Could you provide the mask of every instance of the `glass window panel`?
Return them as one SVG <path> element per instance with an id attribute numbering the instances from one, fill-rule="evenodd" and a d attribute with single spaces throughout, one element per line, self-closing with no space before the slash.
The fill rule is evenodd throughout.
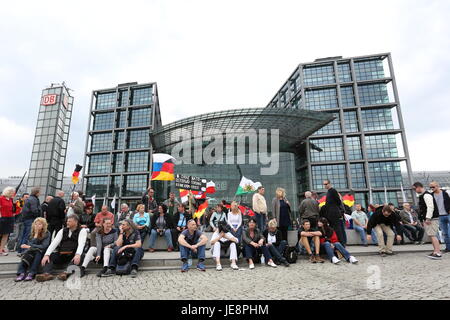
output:
<path id="1" fill-rule="evenodd" d="M 347 137 L 347 142 L 348 154 L 349 160 L 361 160 L 362 158 L 362 154 L 360 136 L 355 136 L 357 137 Z"/>
<path id="2" fill-rule="evenodd" d="M 109 196 L 113 198 L 115 194 L 118 197 L 120 193 L 120 189 L 122 185 L 122 177 L 120 176 L 111 176 L 111 180 L 109 192 Z"/>
<path id="3" fill-rule="evenodd" d="M 126 127 L 126 123 L 127 117 L 126 118 L 127 112 L 126 110 L 120 110 L 122 111 L 118 111 L 117 114 L 116 128 L 124 128 Z"/>
<path id="4" fill-rule="evenodd" d="M 351 72 L 349 63 L 340 63 L 338 65 L 339 81 L 342 82 L 351 82 L 352 80 Z"/>
<path id="5" fill-rule="evenodd" d="M 89 171 L 88 169 L 89 174 L 93 174 L 108 173 L 110 172 L 111 165 L 110 162 L 110 155 L 108 154 L 101 154 L 99 155 L 91 155 L 89 159 Z"/>
<path id="6" fill-rule="evenodd" d="M 391 110 L 385 108 L 383 109 L 372 109 L 362 110 L 361 113 L 363 125 L 365 131 L 374 131 L 394 129 L 394 126 L 392 118 Z"/>
<path id="7" fill-rule="evenodd" d="M 367 105 L 384 104 L 389 103 L 389 96 L 388 92 L 387 85 L 383 83 L 377 83 L 379 84 L 359 85 L 358 90 L 360 102 L 361 105 Z"/>
<path id="8" fill-rule="evenodd" d="M 146 190 L 148 182 L 148 176 L 146 175 L 130 175 L 124 177 L 124 181 L 122 195 L 125 196 L 142 196 L 143 192 Z"/>
<path id="9" fill-rule="evenodd" d="M 329 89 L 307 90 L 305 93 L 306 100 L 305 101 L 305 108 L 311 110 L 318 110 L 325 109 L 338 108 L 336 88 L 331 88 Z"/>
<path id="10" fill-rule="evenodd" d="M 352 86 L 346 86 L 340 88 L 341 94 L 341 101 L 342 107 L 350 107 L 355 106 L 355 100 L 353 88 Z"/>
<path id="11" fill-rule="evenodd" d="M 114 112 L 109 112 L 107 113 L 100 113 L 95 115 L 94 120 L 93 130 L 103 130 L 112 129 L 114 125 Z"/>
<path id="12" fill-rule="evenodd" d="M 324 65 L 320 66 L 305 67 L 303 68 L 304 80 L 304 85 L 317 85 L 330 84 L 335 83 L 335 78 L 334 74 L 333 65 Z"/>
<path id="13" fill-rule="evenodd" d="M 383 188 L 386 184 L 386 187 L 399 188 L 402 181 L 402 177 L 401 173 L 400 162 L 374 162 L 369 164 L 369 172 L 371 183 L 373 188 Z"/>
<path id="14" fill-rule="evenodd" d="M 120 150 L 125 148 L 125 135 L 124 131 L 120 131 L 115 133 L 115 144 L 114 149 L 116 150 Z"/>
<path id="15" fill-rule="evenodd" d="M 129 95 L 128 90 L 121 90 L 119 93 L 120 96 L 119 101 L 119 106 L 128 106 L 129 104 Z"/>
<path id="16" fill-rule="evenodd" d="M 110 92 L 112 93 L 99 93 L 96 102 L 96 110 L 99 110 L 112 108 L 116 107 L 116 93 L 114 92 Z"/>
<path id="17" fill-rule="evenodd" d="M 350 168 L 351 174 L 352 184 L 353 188 L 365 188 L 367 187 L 366 182 L 365 172 L 363 163 L 357 163 L 355 164 L 350 164 Z"/>
<path id="18" fill-rule="evenodd" d="M 129 134 L 128 141 L 128 148 L 132 149 L 141 148 L 149 148 L 150 146 L 150 131 L 147 129 L 143 130 L 137 130 L 129 131 L 128 136 Z"/>
<path id="19" fill-rule="evenodd" d="M 332 165 L 312 166 L 312 171 L 313 189 L 320 190 L 324 189 L 323 180 L 327 179 L 330 180 L 334 187 L 338 189 L 347 189 L 348 185 L 345 165 Z"/>
<path id="20" fill-rule="evenodd" d="M 149 171 L 149 153 L 147 152 L 131 152 L 126 154 L 126 172 L 132 172 Z"/>
<path id="21" fill-rule="evenodd" d="M 315 134 L 316 135 L 337 134 L 340 134 L 341 132 L 340 118 L 339 113 L 332 113 L 334 117 L 337 117 L 334 120 L 322 128 L 318 130 Z"/>
<path id="22" fill-rule="evenodd" d="M 116 173 L 121 173 L 125 170 L 123 170 L 124 166 L 123 159 L 123 154 L 121 153 L 117 153 L 119 154 L 113 154 L 113 172 Z"/>
<path id="23" fill-rule="evenodd" d="M 91 147 L 91 151 L 93 152 L 100 151 L 106 151 L 111 150 L 112 146 L 112 133 L 98 133 L 92 135 Z"/>
<path id="24" fill-rule="evenodd" d="M 398 157 L 398 152 L 396 140 L 396 136 L 393 134 L 385 134 L 383 135 L 373 135 L 365 136 L 365 140 L 367 156 L 369 159 L 386 158 L 393 158 Z"/>
<path id="25" fill-rule="evenodd" d="M 130 110 L 130 117 L 129 121 L 130 121 L 129 125 L 132 127 L 139 126 L 150 126 L 151 124 L 151 117 L 152 109 L 150 108 L 143 108 L 139 109 L 134 109 Z"/>
<path id="26" fill-rule="evenodd" d="M 326 139 L 311 139 L 310 142 L 311 144 L 310 149 L 311 161 L 314 162 L 331 161 L 335 161 L 344 160 L 344 154 L 343 147 L 342 138 L 328 138 Z"/>
<path id="27" fill-rule="evenodd" d="M 357 112 L 355 111 L 345 111 L 344 114 L 344 120 L 346 132 L 349 133 L 359 132 L 359 125 L 358 121 Z"/>
<path id="28" fill-rule="evenodd" d="M 150 104 L 152 101 L 152 89 L 153 88 L 150 87 L 146 88 L 134 89 L 132 95 L 132 103 L 133 105 L 137 105 Z"/>
<path id="29" fill-rule="evenodd" d="M 86 196 L 88 197 L 92 197 L 95 193 L 96 197 L 102 197 L 106 195 L 107 186 L 108 182 L 108 177 L 88 177 L 87 179 L 86 192 Z"/>
<path id="30" fill-rule="evenodd" d="M 377 60 L 363 61 L 355 61 L 354 63 L 356 79 L 359 81 L 366 80 L 371 80 L 383 78 L 385 77 L 383 65 L 383 61 L 378 59 Z"/>

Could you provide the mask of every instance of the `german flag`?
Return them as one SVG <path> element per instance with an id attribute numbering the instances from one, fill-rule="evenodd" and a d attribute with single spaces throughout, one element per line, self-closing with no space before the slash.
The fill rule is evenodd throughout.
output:
<path id="1" fill-rule="evenodd" d="M 72 180 L 73 184 L 77 184 L 79 180 L 79 176 L 80 172 L 83 167 L 81 165 L 77 164 L 74 171 L 72 175 Z"/>
<path id="2" fill-rule="evenodd" d="M 326 204 L 326 196 L 321 197 L 318 201 L 319 203 L 319 206 L 320 208 Z"/>
<path id="3" fill-rule="evenodd" d="M 355 203 L 355 199 L 353 195 L 349 194 L 345 195 L 344 195 L 342 199 L 344 204 L 349 207 L 351 208 L 354 204 Z"/>
<path id="4" fill-rule="evenodd" d="M 208 201 L 205 200 L 202 204 L 199 205 L 197 210 L 194 214 L 193 217 L 194 219 L 199 218 L 203 215 L 208 207 Z"/>

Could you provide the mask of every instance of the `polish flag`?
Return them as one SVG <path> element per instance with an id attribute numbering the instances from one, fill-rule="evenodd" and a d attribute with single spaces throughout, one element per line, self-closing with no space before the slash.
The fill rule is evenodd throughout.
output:
<path id="1" fill-rule="evenodd" d="M 216 184 L 212 181 L 211 181 L 206 184 L 206 193 L 210 193 L 211 194 L 216 192 L 215 185 Z"/>

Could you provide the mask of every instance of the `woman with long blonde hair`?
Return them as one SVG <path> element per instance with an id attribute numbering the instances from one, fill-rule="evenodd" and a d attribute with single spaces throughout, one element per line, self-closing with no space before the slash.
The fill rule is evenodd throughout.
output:
<path id="1" fill-rule="evenodd" d="M 280 230 L 282 234 L 282 240 L 287 241 L 287 231 L 291 223 L 291 206 L 289 202 L 286 197 L 286 193 L 285 189 L 281 188 L 276 188 L 276 195 L 272 201 L 272 217 L 276 220 Z"/>
<path id="2" fill-rule="evenodd" d="M 242 218 L 242 214 L 236 201 L 231 202 L 231 207 L 227 217 L 228 224 L 230 225 L 232 235 L 236 237 L 240 243 L 242 239 L 242 224 L 243 220 Z"/>
<path id="3" fill-rule="evenodd" d="M 25 280 L 26 281 L 32 281 L 37 273 L 37 269 L 41 260 L 43 255 L 47 249 L 50 244 L 50 240 L 51 236 L 47 229 L 48 229 L 47 221 L 43 218 L 39 217 L 34 220 L 31 227 L 31 233 L 27 243 L 21 245 L 22 249 L 26 250 L 23 255 L 18 267 L 16 282 Z"/>

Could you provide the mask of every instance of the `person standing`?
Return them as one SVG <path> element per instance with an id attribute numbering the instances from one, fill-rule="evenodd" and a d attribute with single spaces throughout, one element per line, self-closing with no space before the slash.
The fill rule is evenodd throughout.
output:
<path id="1" fill-rule="evenodd" d="M 367 240 L 370 241 L 371 239 L 371 233 L 374 228 L 377 235 L 379 249 L 379 253 L 381 256 L 390 255 L 394 255 L 392 249 L 394 241 L 395 235 L 393 228 L 394 226 L 398 228 L 400 227 L 400 222 L 397 215 L 395 215 L 392 209 L 388 204 L 383 207 L 378 207 L 369 220 L 366 231 L 367 233 Z M 383 231 L 387 236 L 387 240 L 385 244 Z M 400 241 L 401 240 L 401 236 L 397 234 L 397 240 Z"/>
<path id="2" fill-rule="evenodd" d="M 267 206 L 266 201 L 264 195 L 265 191 L 265 187 L 259 186 L 256 193 L 253 195 L 252 202 L 252 208 L 256 216 L 256 218 L 259 230 L 262 231 L 264 230 L 266 225 L 267 211 Z"/>
<path id="3" fill-rule="evenodd" d="M 301 221 L 306 219 L 309 220 L 312 228 L 316 228 L 319 217 L 319 212 L 320 210 L 318 202 L 314 199 L 313 200 L 312 192 L 306 190 L 305 194 L 305 198 L 301 203 L 299 207 L 299 212 Z"/>
<path id="4" fill-rule="evenodd" d="M 75 214 L 79 217 L 83 214 L 84 210 L 84 203 L 80 197 L 78 192 L 73 192 L 72 194 L 71 201 L 69 204 L 69 208 L 67 212 L 67 215 Z"/>
<path id="5" fill-rule="evenodd" d="M 52 237 L 54 231 L 56 235 L 64 224 L 65 215 L 66 211 L 66 205 L 63 199 L 65 194 L 64 191 L 58 190 L 55 197 L 49 202 L 48 206 L 46 219 L 48 224 L 48 231 Z"/>
<path id="6" fill-rule="evenodd" d="M 8 239 L 10 233 L 13 233 L 14 229 L 14 217 L 16 209 L 16 205 L 13 200 L 15 192 L 15 189 L 12 187 L 6 187 L 3 191 L 0 197 L 0 255 L 6 256 L 8 253 L 5 247 L 7 243 Z"/>
<path id="7" fill-rule="evenodd" d="M 273 197 L 272 204 L 272 216 L 277 222 L 280 231 L 282 235 L 282 240 L 288 240 L 288 229 L 291 224 L 291 217 L 290 219 L 291 212 L 291 206 L 289 202 L 286 197 L 285 189 L 281 188 L 276 188 L 276 195 L 274 199 Z"/>
<path id="8" fill-rule="evenodd" d="M 403 208 L 400 212 L 400 216 L 402 224 L 403 224 L 403 228 L 409 232 L 411 239 L 417 244 L 423 244 L 422 240 L 424 235 L 424 229 L 421 225 L 417 214 L 411 207 L 410 203 L 404 203 Z"/>
<path id="9" fill-rule="evenodd" d="M 48 211 L 48 206 L 49 202 L 53 199 L 53 196 L 47 196 L 45 200 L 41 205 L 42 217 L 46 219 Z"/>
<path id="10" fill-rule="evenodd" d="M 322 182 L 324 186 L 327 191 L 325 209 L 324 216 L 328 221 L 331 227 L 336 233 L 338 237 L 340 243 L 344 246 L 346 245 L 346 241 L 345 230 L 343 227 L 343 221 L 344 217 L 343 206 L 340 196 L 336 189 L 332 187 L 331 180 L 327 179 Z"/>
<path id="11" fill-rule="evenodd" d="M 22 210 L 22 215 L 24 227 L 23 233 L 19 244 L 19 248 L 17 250 L 18 254 L 20 254 L 25 250 L 21 246 L 22 244 L 26 244 L 30 235 L 31 229 L 32 224 L 34 220 L 42 215 L 41 206 L 39 198 L 40 194 L 40 188 L 36 187 L 31 190 L 30 198 L 26 201 Z"/>
<path id="12" fill-rule="evenodd" d="M 154 195 L 155 193 L 153 188 L 149 188 L 147 194 L 144 195 L 141 200 L 145 207 L 145 212 L 147 212 L 151 215 L 152 215 L 158 211 L 158 205 L 156 200 L 154 197 Z"/>
<path id="13" fill-rule="evenodd" d="M 167 214 L 170 220 L 173 221 L 174 216 L 177 211 L 178 207 L 178 205 L 181 203 L 175 198 L 175 194 L 174 192 L 170 192 L 169 195 L 169 199 L 165 200 L 163 203 L 167 208 Z"/>
<path id="14" fill-rule="evenodd" d="M 442 232 L 444 240 L 446 247 L 445 252 L 450 252 L 450 219 L 449 215 L 450 211 L 450 197 L 447 191 L 441 189 L 439 184 L 435 181 L 430 182 L 430 188 L 433 192 L 433 196 L 436 202 L 439 212 L 439 221 L 440 229 Z"/>
<path id="15" fill-rule="evenodd" d="M 432 194 L 425 189 L 422 183 L 416 181 L 413 186 L 414 191 L 419 194 L 419 210 L 420 218 L 424 223 L 425 233 L 430 237 L 433 247 L 434 251 L 426 257 L 437 260 L 442 258 L 439 241 L 437 236 L 439 229 L 439 208 L 435 199 Z"/>

